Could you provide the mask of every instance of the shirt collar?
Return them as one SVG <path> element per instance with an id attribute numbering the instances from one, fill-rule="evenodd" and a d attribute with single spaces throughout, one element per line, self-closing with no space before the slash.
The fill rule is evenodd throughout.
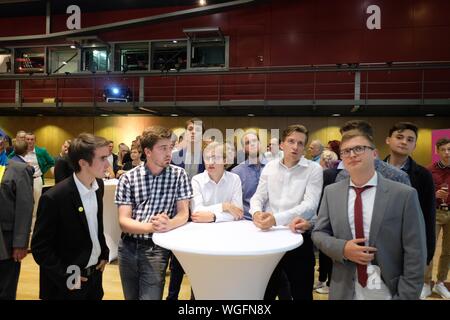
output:
<path id="1" fill-rule="evenodd" d="M 142 175 L 149 175 L 154 176 L 146 164 L 146 162 L 140 164 L 141 168 L 138 170 L 140 170 Z M 169 169 L 172 165 L 169 164 L 169 165 L 160 172 L 161 173 L 155 176 L 159 176 L 163 174 L 169 170 Z"/>
<path id="2" fill-rule="evenodd" d="M 206 169 L 202 174 L 203 180 L 206 183 L 211 183 L 219 185 L 223 181 L 227 181 L 228 177 L 228 173 L 229 172 L 225 171 L 224 172 L 218 183 L 211 179 Z"/>
<path id="3" fill-rule="evenodd" d="M 377 172 L 375 170 L 375 172 L 371 179 L 366 183 L 362 186 L 359 187 L 372 186 L 377 186 L 378 180 Z M 356 187 L 356 186 L 352 181 L 350 177 L 350 186 L 352 187 Z"/>
<path id="4" fill-rule="evenodd" d="M 99 187 L 97 182 L 95 178 L 92 184 L 91 187 L 91 188 L 88 189 L 78 178 L 74 172 L 73 174 L 74 180 L 81 197 L 86 195 L 92 192 L 95 192 Z"/>
<path id="5" fill-rule="evenodd" d="M 266 159 L 262 159 L 260 158 L 258 163 L 257 164 L 251 163 L 250 164 L 249 159 L 247 159 L 245 160 L 245 164 L 248 166 L 259 166 L 264 167 L 265 165 L 268 161 Z"/>
<path id="6" fill-rule="evenodd" d="M 450 164 L 449 166 L 447 166 L 440 161 L 437 162 L 437 167 L 440 167 L 438 168 L 443 169 L 450 168 Z"/>
<path id="7" fill-rule="evenodd" d="M 307 167 L 309 167 L 310 163 L 310 160 L 307 160 L 303 155 L 298 162 L 292 167 L 291 168 L 287 168 L 283 161 L 284 158 L 282 158 L 279 160 L 279 164 L 284 167 L 288 169 L 292 169 L 298 166 Z M 311 161 L 312 163 L 312 160 Z"/>
<path id="8" fill-rule="evenodd" d="M 411 166 L 411 158 L 409 157 L 407 157 L 406 161 L 401 165 L 399 169 L 403 171 L 407 172 Z M 384 161 L 391 165 L 393 164 L 390 164 L 390 155 L 388 155 Z"/>

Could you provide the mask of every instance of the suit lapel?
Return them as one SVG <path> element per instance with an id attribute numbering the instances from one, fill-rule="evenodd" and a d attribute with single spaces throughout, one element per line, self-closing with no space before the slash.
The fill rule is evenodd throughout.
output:
<path id="1" fill-rule="evenodd" d="M 85 208 L 84 207 L 81 198 L 74 180 L 73 176 L 71 176 L 71 180 L 72 190 L 71 195 L 72 193 L 72 204 L 74 209 L 73 209 L 76 214 L 79 218 L 81 223 L 86 231 L 89 233 L 89 228 L 86 216 Z"/>
<path id="2" fill-rule="evenodd" d="M 387 180 L 378 173 L 378 182 L 377 187 L 373 209 L 372 218 L 370 229 L 369 240 L 369 246 L 374 246 L 376 238 L 382 223 L 385 213 L 389 199 L 388 189 L 385 182 Z"/>
<path id="3" fill-rule="evenodd" d="M 344 180 L 343 187 L 339 189 L 339 192 L 338 197 L 336 202 L 336 212 L 338 212 L 340 219 L 343 223 L 342 224 L 344 229 L 343 230 L 345 239 L 353 239 L 353 237 L 349 221 L 348 210 L 348 201 L 349 191 L 350 179 L 348 178 Z"/>

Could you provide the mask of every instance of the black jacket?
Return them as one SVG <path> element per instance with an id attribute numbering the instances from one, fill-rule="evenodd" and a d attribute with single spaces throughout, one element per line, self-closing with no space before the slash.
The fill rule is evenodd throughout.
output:
<path id="1" fill-rule="evenodd" d="M 64 299 L 69 293 L 66 282 L 68 277 L 67 268 L 72 265 L 78 266 L 81 270 L 85 268 L 89 261 L 93 245 L 90 237 L 88 225 L 82 202 L 73 177 L 71 176 L 56 185 L 44 194 L 40 198 L 31 246 L 33 256 L 40 268 L 40 299 Z M 96 179 L 100 188 L 96 191 L 98 208 L 98 237 L 101 249 L 99 260 L 108 260 L 109 251 L 106 245 L 103 228 L 103 203 L 104 185 L 102 179 Z"/>
<path id="2" fill-rule="evenodd" d="M 435 229 L 436 217 L 436 207 L 435 188 L 431 172 L 424 167 L 418 164 L 410 157 L 408 157 L 410 164 L 409 168 L 407 172 L 409 176 L 412 185 L 417 191 L 425 223 L 426 233 L 427 257 L 427 264 L 429 264 L 434 256 L 436 241 Z M 388 158 L 387 156 L 383 161 L 387 162 Z"/>

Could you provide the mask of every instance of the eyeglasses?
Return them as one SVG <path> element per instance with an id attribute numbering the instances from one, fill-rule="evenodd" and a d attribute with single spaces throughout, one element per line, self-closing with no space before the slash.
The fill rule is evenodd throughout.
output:
<path id="1" fill-rule="evenodd" d="M 342 158 L 346 158 L 350 157 L 352 151 L 353 151 L 355 155 L 360 155 L 364 153 L 366 149 L 374 150 L 374 148 L 370 146 L 359 145 L 351 148 L 342 149 L 340 152 L 340 154 Z"/>

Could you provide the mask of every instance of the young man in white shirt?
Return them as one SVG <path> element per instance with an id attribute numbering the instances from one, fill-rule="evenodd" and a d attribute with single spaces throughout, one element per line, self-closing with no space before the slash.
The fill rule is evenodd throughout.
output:
<path id="1" fill-rule="evenodd" d="M 308 131 L 303 125 L 292 125 L 283 131 L 281 146 L 285 155 L 281 160 L 268 163 L 262 171 L 258 187 L 250 202 L 250 209 L 255 225 L 263 230 L 267 230 L 276 225 L 288 225 L 296 219 L 298 231 L 303 232 L 304 243 L 300 247 L 286 253 L 273 273 L 266 290 L 265 299 L 274 299 L 279 289 L 281 270 L 285 271 L 290 283 L 293 300 L 312 300 L 315 260 L 311 238 L 309 232 L 304 232 L 311 228 L 311 221 L 315 216 L 319 203 L 323 181 L 322 169 L 319 164 L 307 159 L 303 156 L 308 139 Z"/>
<path id="2" fill-rule="evenodd" d="M 223 144 L 213 142 L 206 147 L 204 151 L 204 161 L 206 169 L 203 173 L 195 175 L 192 180 L 192 185 L 194 197 L 191 201 L 191 218 L 193 222 L 221 222 L 239 220 L 243 218 L 242 190 L 240 179 L 238 175 L 225 170 L 226 149 Z"/>
<path id="3" fill-rule="evenodd" d="M 33 257 L 40 267 L 40 299 L 53 300 L 57 299 L 78 300 L 101 300 L 103 296 L 102 279 L 102 274 L 109 257 L 109 251 L 106 244 L 103 229 L 103 203 L 104 185 L 102 179 L 105 168 L 109 165 L 107 160 L 108 152 L 108 140 L 86 133 L 82 133 L 74 141 L 69 149 L 69 156 L 75 171 L 73 175 L 62 181 L 41 196 L 39 203 L 36 222 L 31 245 Z"/>

